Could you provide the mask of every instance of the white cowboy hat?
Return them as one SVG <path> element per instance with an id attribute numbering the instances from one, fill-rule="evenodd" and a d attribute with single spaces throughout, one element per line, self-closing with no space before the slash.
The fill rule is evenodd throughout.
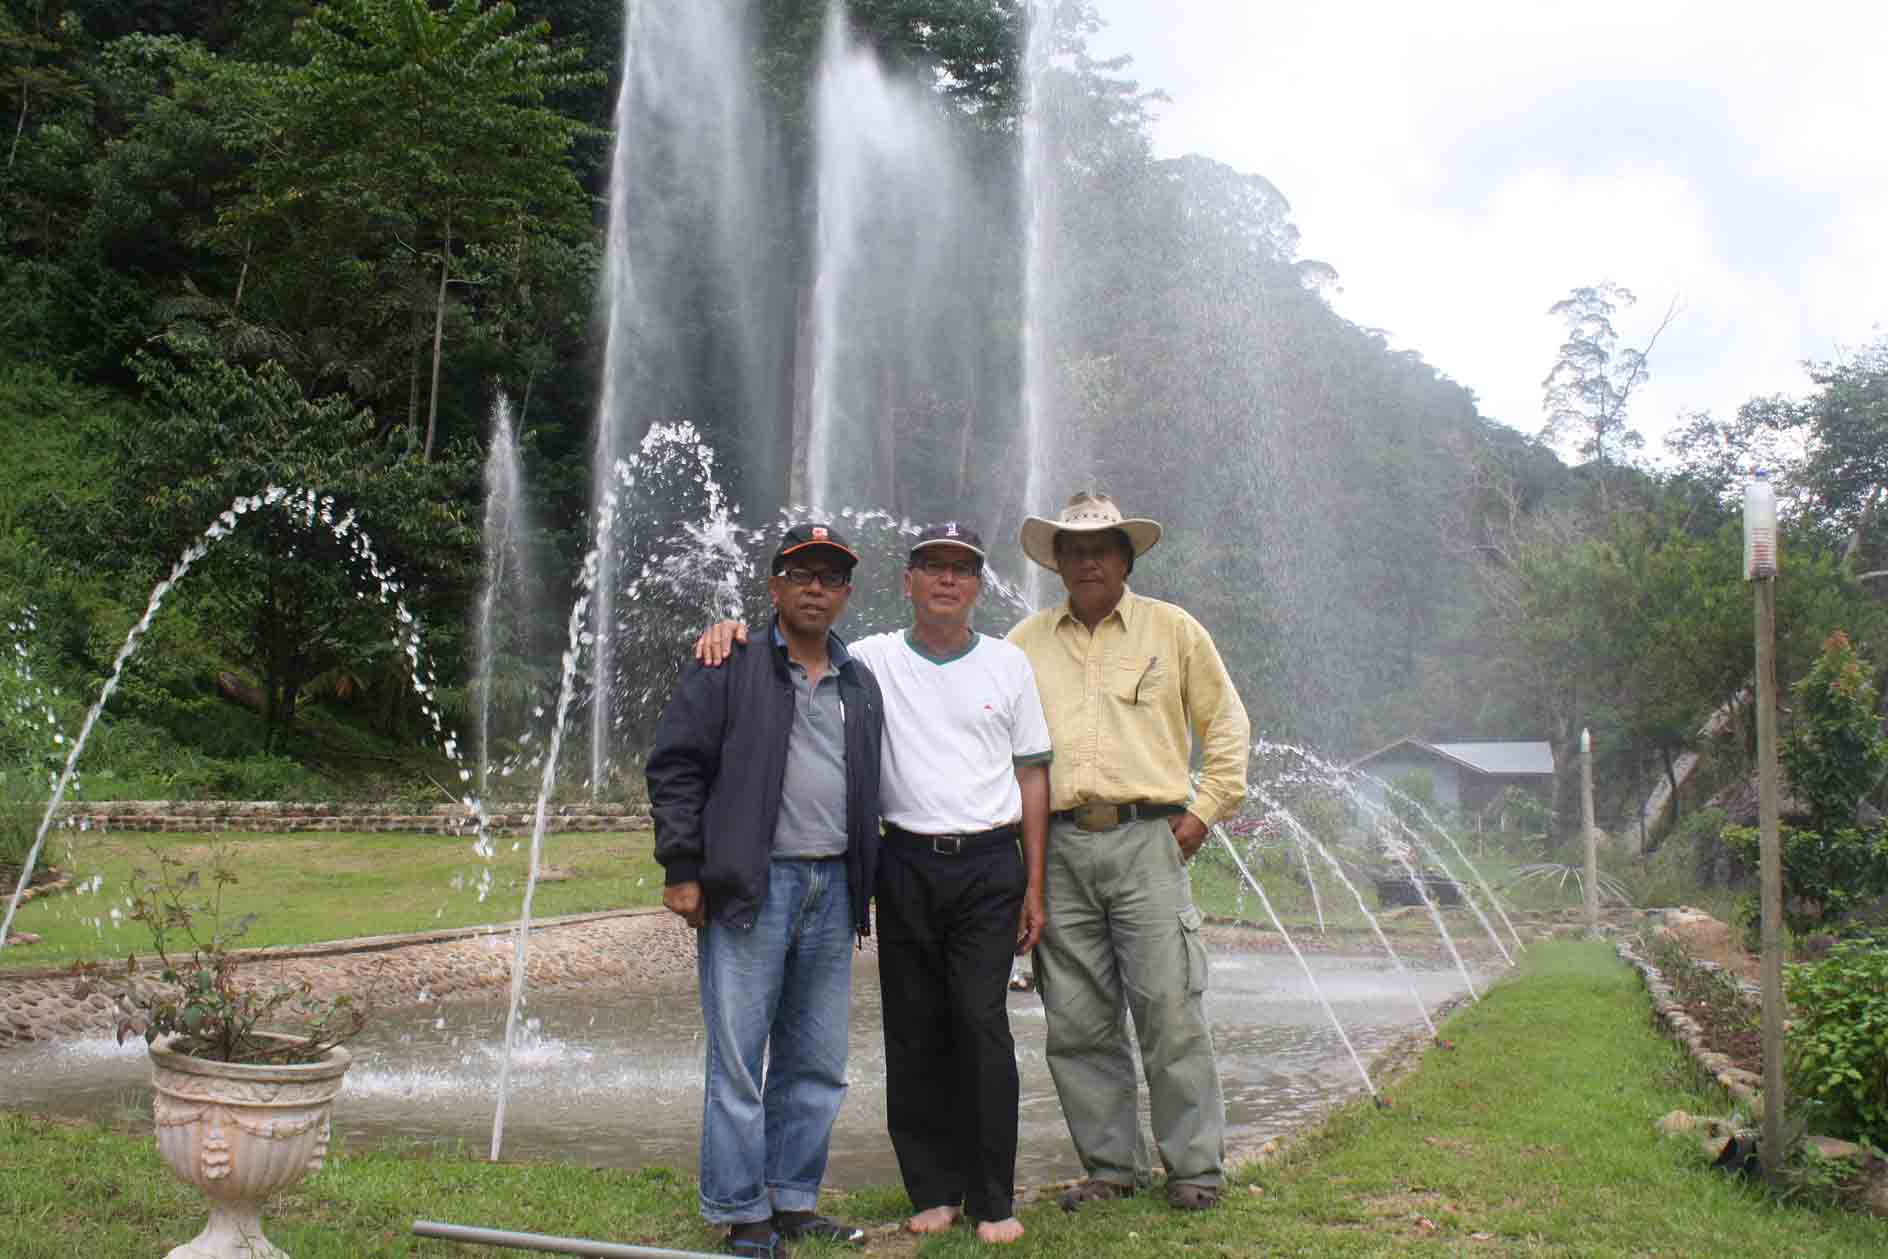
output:
<path id="1" fill-rule="evenodd" d="M 1073 495 L 1056 521 L 1034 516 L 1026 517 L 1021 532 L 1021 545 L 1026 555 L 1036 563 L 1053 571 L 1059 571 L 1054 551 L 1054 539 L 1059 532 L 1094 532 L 1118 528 L 1129 538 L 1135 557 L 1144 554 L 1158 542 L 1162 535 L 1162 526 L 1149 518 L 1124 518 L 1115 502 L 1105 494 L 1084 492 Z"/>

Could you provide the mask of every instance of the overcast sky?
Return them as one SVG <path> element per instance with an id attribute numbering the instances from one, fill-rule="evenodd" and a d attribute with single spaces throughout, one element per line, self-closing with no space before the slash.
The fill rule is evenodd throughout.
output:
<path id="1" fill-rule="evenodd" d="M 1483 414 L 1531 433 L 1541 426 L 1541 385 L 1563 333 L 1546 309 L 1573 287 L 1613 279 L 1641 299 L 1616 321 L 1624 345 L 1640 345 L 1675 298 L 1680 312 L 1653 352 L 1651 380 L 1633 404 L 1631 420 L 1657 452 L 1676 416 L 1705 408 L 1724 418 L 1752 394 L 1808 392 L 1801 360 L 1832 358 L 1888 332 L 1888 0 L 1801 0 L 1793 4 L 1674 0 L 1099 0 L 1108 28 L 1090 44 L 1096 54 L 1130 53 L 1141 85 L 1166 91 L 1154 136 L 1159 156 L 1199 153 L 1271 180 L 1292 205 L 1305 256 L 1333 264 L 1341 280 L 1332 302 L 1347 319 L 1385 332 L 1478 395 Z"/>

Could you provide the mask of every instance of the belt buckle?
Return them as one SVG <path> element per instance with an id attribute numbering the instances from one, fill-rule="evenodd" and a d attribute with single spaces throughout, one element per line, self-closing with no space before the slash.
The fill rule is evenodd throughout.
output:
<path id="1" fill-rule="evenodd" d="M 1097 832 L 1116 828 L 1120 823 L 1120 808 L 1111 804 L 1088 804 L 1075 807 L 1072 811 L 1073 819 L 1078 828 L 1090 832 Z"/>
<path id="2" fill-rule="evenodd" d="M 963 840 L 963 835 L 940 835 L 931 837 L 931 847 L 933 852 L 940 855 L 954 856 L 961 855 Z"/>

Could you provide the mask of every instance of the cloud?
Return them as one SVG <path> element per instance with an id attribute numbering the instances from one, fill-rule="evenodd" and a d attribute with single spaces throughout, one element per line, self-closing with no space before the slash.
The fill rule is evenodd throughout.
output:
<path id="1" fill-rule="evenodd" d="M 1705 408 L 1725 416 L 1750 395 L 1808 388 L 1798 364 L 1879 335 L 1888 267 L 1879 226 L 1888 207 L 1888 147 L 1879 143 L 1880 120 L 1888 115 L 1888 78 L 1875 65 L 1888 30 L 1888 6 L 1593 0 L 1575 7 L 1464 0 L 1425 6 L 1359 0 L 1316 6 L 1274 6 L 1240 0 L 1103 0 L 1098 53 L 1130 52 L 1143 85 L 1169 93 L 1154 135 L 1160 153 L 1198 152 L 1271 179 L 1292 203 L 1305 254 L 1334 264 L 1343 282 L 1334 305 L 1357 323 L 1381 328 L 1481 396 L 1485 413 L 1529 432 L 1540 425 L 1539 391 L 1562 332 L 1545 310 L 1571 287 L 1611 279 L 1636 291 L 1642 302 L 1618 321 L 1624 344 L 1638 344 L 1676 295 L 1682 310 L 1660 343 L 1633 419 L 1655 447 L 1681 414 Z"/>

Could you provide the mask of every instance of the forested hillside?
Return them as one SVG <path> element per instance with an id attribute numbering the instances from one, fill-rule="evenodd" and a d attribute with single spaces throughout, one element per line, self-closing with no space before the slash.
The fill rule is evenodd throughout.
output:
<path id="1" fill-rule="evenodd" d="M 1199 156 L 1156 158 L 1148 124 L 1160 87 L 1084 52 L 1098 19 L 1080 0 L 1061 6 L 1059 242 L 1077 242 L 1058 278 L 1070 333 L 1054 362 L 1054 390 L 1084 453 L 1046 502 L 1024 503 L 1017 475 L 1024 233 L 1018 186 L 1022 0 L 853 0 L 849 21 L 891 73 L 923 85 L 976 190 L 978 248 L 952 261 L 969 299 L 937 337 L 963 339 L 949 373 L 886 380 L 873 448 L 877 507 L 910 519 L 974 513 L 993 531 L 1093 484 L 1166 524 L 1169 541 L 1134 573 L 1136 588 L 1183 601 L 1218 637 L 1261 733 L 1347 758 L 1397 738 L 1550 738 L 1563 766 L 1583 725 L 1602 748 L 1609 808 L 1620 810 L 1746 686 L 1751 657 L 1734 497 L 1752 461 L 1781 469 L 1792 515 L 1781 586 L 1785 686 L 1838 626 L 1882 661 L 1879 495 L 1888 477 L 1888 341 L 1817 368 L 1809 397 L 1755 399 L 1735 417 L 1694 416 L 1682 446 L 1655 468 L 1631 442 L 1632 387 L 1659 362 L 1617 342 L 1610 317 L 1628 296 L 1613 286 L 1539 295 L 1569 326 L 1560 362 L 1538 363 L 1554 446 L 1489 422 L 1447 372 L 1332 310 L 1333 268 L 1302 256 L 1287 189 Z M 44 731 L 71 727 L 156 580 L 234 498 L 273 484 L 313 489 L 360 518 L 424 624 L 448 713 L 463 719 L 485 443 L 497 392 L 515 404 L 539 538 L 543 633 L 511 644 L 514 717 L 545 704 L 587 531 L 604 331 L 598 311 L 624 16 L 618 0 L 113 0 L 0 0 L 0 609 L 19 643 L 17 671 L 0 675 L 0 754 L 37 772 L 59 756 Z M 238 531 L 181 584 L 111 714 L 97 764 L 137 790 L 245 794 L 352 790 L 391 765 L 422 793 L 428 727 L 406 685 L 412 675 L 343 540 L 260 526 Z M 768 104 L 782 196 L 750 243 L 778 280 L 742 318 L 767 330 L 781 397 L 763 407 L 729 383 L 726 310 L 704 269 L 645 279 L 683 295 L 669 337 L 690 378 L 638 403 L 630 427 L 686 419 L 707 439 L 749 526 L 764 526 L 793 495 L 794 425 L 818 220 L 812 92 L 825 0 L 759 0 L 752 71 Z"/>

